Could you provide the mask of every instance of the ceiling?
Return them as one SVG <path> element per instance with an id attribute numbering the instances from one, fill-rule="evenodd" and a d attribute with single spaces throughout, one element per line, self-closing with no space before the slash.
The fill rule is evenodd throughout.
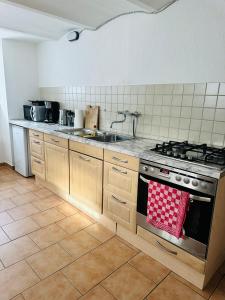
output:
<path id="1" fill-rule="evenodd" d="M 95 28 L 107 20 L 118 15 L 131 11 L 138 11 L 143 10 L 152 12 L 161 8 L 173 0 L 53 0 L 13 0 L 9 1 L 5 0 L 0 0 L 0 27 L 25 33 L 49 39 L 58 39 L 66 33 L 74 29 L 89 28 Z"/>

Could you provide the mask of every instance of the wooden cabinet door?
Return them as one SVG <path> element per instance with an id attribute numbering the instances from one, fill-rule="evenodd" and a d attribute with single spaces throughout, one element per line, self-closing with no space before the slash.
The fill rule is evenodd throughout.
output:
<path id="1" fill-rule="evenodd" d="M 30 138 L 30 147 L 31 155 L 42 160 L 44 160 L 44 142 L 40 140 L 32 138 Z"/>
<path id="2" fill-rule="evenodd" d="M 110 218 L 124 227 L 130 230 L 135 233 L 136 233 L 136 204 L 128 202 L 125 198 L 116 195 L 110 191 L 104 189 L 103 210 L 104 215 L 108 216 Z"/>
<path id="3" fill-rule="evenodd" d="M 42 179 L 45 180 L 45 162 L 35 157 L 31 156 L 31 165 L 32 173 L 36 176 L 37 176 Z"/>
<path id="4" fill-rule="evenodd" d="M 67 149 L 53 145 L 54 144 L 45 143 L 45 153 L 46 175 L 46 181 L 54 185 L 54 186 L 67 193 L 69 193 L 69 166 L 68 149 Z"/>
<path id="5" fill-rule="evenodd" d="M 78 201 L 82 204 L 86 204 L 87 206 L 92 208 L 98 212 L 102 212 L 102 180 L 103 162 L 95 158 L 72 151 L 70 151 L 70 194 Z"/>

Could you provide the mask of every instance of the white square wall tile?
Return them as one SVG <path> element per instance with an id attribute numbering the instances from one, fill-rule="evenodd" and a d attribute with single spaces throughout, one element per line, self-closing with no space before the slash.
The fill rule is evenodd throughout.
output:
<path id="1" fill-rule="evenodd" d="M 221 121 L 225 122 L 225 109 L 216 109 L 215 117 L 215 121 Z"/>
<path id="2" fill-rule="evenodd" d="M 217 96 L 205 96 L 205 98 L 204 107 L 215 108 L 217 103 Z"/>
<path id="3" fill-rule="evenodd" d="M 179 128 L 180 118 L 171 118 L 170 121 L 170 127 L 173 128 L 177 128 L 178 129 Z"/>
<path id="4" fill-rule="evenodd" d="M 200 131 L 202 122 L 202 120 L 195 119 L 191 119 L 190 125 L 190 129 L 194 131 Z"/>
<path id="5" fill-rule="evenodd" d="M 163 96 L 161 95 L 155 95 L 154 98 L 154 105 L 162 105 L 163 101 Z"/>
<path id="6" fill-rule="evenodd" d="M 221 134 L 225 134 L 225 122 L 219 122 L 215 121 L 214 124 L 213 132 L 216 133 Z"/>
<path id="7" fill-rule="evenodd" d="M 225 95 L 225 83 L 220 83 L 219 95 Z"/>
<path id="8" fill-rule="evenodd" d="M 204 96 L 194 96 L 193 101 L 193 107 L 203 107 L 204 106 L 204 102 L 205 98 Z"/>
<path id="9" fill-rule="evenodd" d="M 174 84 L 173 93 L 175 95 L 182 95 L 183 93 L 183 88 L 184 90 L 183 84 Z"/>
<path id="10" fill-rule="evenodd" d="M 215 122 L 207 120 L 202 120 L 202 125 L 201 130 L 207 132 L 212 132 L 213 130 L 213 123 Z"/>
<path id="11" fill-rule="evenodd" d="M 179 124 L 180 129 L 189 129 L 190 125 L 190 121 L 192 121 L 188 118 L 180 118 L 180 126 Z"/>
<path id="12" fill-rule="evenodd" d="M 182 106 L 184 106 L 189 107 L 193 105 L 193 96 L 191 95 L 184 95 L 183 98 L 182 102 Z"/>
<path id="13" fill-rule="evenodd" d="M 181 107 L 174 107 L 176 106 L 172 107 L 170 113 L 171 117 L 180 117 L 181 111 Z"/>
<path id="14" fill-rule="evenodd" d="M 181 117 L 186 118 L 190 118 L 191 117 L 192 109 L 191 107 L 182 107 L 181 110 Z"/>
<path id="15" fill-rule="evenodd" d="M 200 84 L 195 84 L 195 88 L 194 93 L 196 95 L 205 95 L 206 89 L 206 83 L 198 83 Z"/>
<path id="16" fill-rule="evenodd" d="M 216 146 L 223 146 L 224 144 L 224 135 L 218 134 L 212 134 L 212 144 Z"/>
<path id="17" fill-rule="evenodd" d="M 200 135 L 200 139 L 199 137 L 200 142 L 204 143 L 211 144 L 211 142 L 212 134 L 207 132 L 201 132 Z"/>
<path id="18" fill-rule="evenodd" d="M 179 130 L 175 128 L 169 128 L 169 137 L 172 139 L 177 139 L 178 137 Z"/>
<path id="19" fill-rule="evenodd" d="M 184 84 L 184 88 L 183 93 L 185 95 L 192 95 L 194 93 L 194 89 L 195 85 L 193 84 Z"/>
<path id="20" fill-rule="evenodd" d="M 182 141 L 187 140 L 188 140 L 189 132 L 189 130 L 181 129 L 180 130 L 179 128 L 178 139 Z"/>
<path id="21" fill-rule="evenodd" d="M 225 96 L 218 96 L 217 104 L 217 108 L 225 108 Z"/>
<path id="22" fill-rule="evenodd" d="M 181 106 L 182 105 L 182 101 L 183 99 L 182 95 L 173 95 L 172 102 L 172 106 Z"/>
<path id="23" fill-rule="evenodd" d="M 191 130 L 189 132 L 189 137 L 188 138 L 190 142 L 198 143 L 199 141 L 200 132 L 199 131 Z"/>
<path id="24" fill-rule="evenodd" d="M 207 83 L 206 94 L 207 95 L 217 95 L 219 91 L 219 83 Z"/>
<path id="25" fill-rule="evenodd" d="M 204 108 L 203 111 L 203 119 L 208 120 L 214 120 L 215 113 L 215 109 L 211 108 Z"/>

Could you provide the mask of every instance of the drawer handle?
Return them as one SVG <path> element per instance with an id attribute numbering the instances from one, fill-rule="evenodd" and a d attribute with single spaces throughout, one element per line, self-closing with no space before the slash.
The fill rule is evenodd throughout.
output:
<path id="1" fill-rule="evenodd" d="M 41 143 L 37 141 L 33 141 L 33 143 L 41 145 L 39 144 Z"/>
<path id="2" fill-rule="evenodd" d="M 37 160 L 35 160 L 33 161 L 39 164 L 41 164 L 41 162 Z"/>
<path id="3" fill-rule="evenodd" d="M 127 171 L 123 171 L 118 169 L 114 167 L 112 167 L 112 170 L 119 173 L 126 175 L 127 175 Z"/>
<path id="4" fill-rule="evenodd" d="M 51 139 L 53 142 L 58 143 L 59 143 L 59 140 Z"/>
<path id="5" fill-rule="evenodd" d="M 128 163 L 128 160 L 121 160 L 120 158 L 116 157 L 112 157 L 113 160 L 123 163 Z"/>
<path id="6" fill-rule="evenodd" d="M 39 134 L 32 134 L 36 137 L 39 137 Z"/>
<path id="7" fill-rule="evenodd" d="M 92 160 L 91 159 L 83 157 L 84 156 L 79 156 L 79 158 L 83 160 L 88 162 L 88 161 Z"/>
<path id="8" fill-rule="evenodd" d="M 175 251 L 173 251 L 167 248 L 158 241 L 156 241 L 157 246 L 163 250 L 173 255 L 177 255 L 178 253 Z"/>
<path id="9" fill-rule="evenodd" d="M 122 201 L 113 195 L 112 194 L 112 198 L 121 204 L 128 204 L 124 201 Z"/>

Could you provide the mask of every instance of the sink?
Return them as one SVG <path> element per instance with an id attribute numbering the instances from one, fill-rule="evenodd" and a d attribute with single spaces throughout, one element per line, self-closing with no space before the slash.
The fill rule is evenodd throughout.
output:
<path id="1" fill-rule="evenodd" d="M 70 135 L 77 136 L 100 142 L 109 143 L 113 143 L 120 142 L 128 140 L 133 139 L 133 137 L 124 135 L 115 134 L 113 133 L 95 130 L 96 131 L 89 129 L 79 129 L 67 128 L 69 129 L 65 129 L 55 130 L 58 132 L 64 133 Z"/>
<path id="2" fill-rule="evenodd" d="M 120 142 L 132 139 L 132 137 L 131 136 L 127 136 L 114 134 L 106 133 L 108 134 L 104 134 L 98 135 L 94 137 L 87 137 L 88 139 L 97 141 L 107 143 L 113 143 Z"/>

